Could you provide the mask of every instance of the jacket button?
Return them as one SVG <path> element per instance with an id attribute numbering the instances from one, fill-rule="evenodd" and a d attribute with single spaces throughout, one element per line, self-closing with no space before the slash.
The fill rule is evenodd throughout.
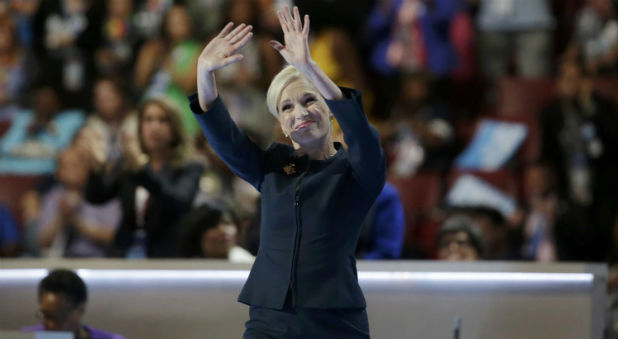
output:
<path id="1" fill-rule="evenodd" d="M 300 204 L 297 200 L 295 203 L 295 206 L 299 206 Z"/>

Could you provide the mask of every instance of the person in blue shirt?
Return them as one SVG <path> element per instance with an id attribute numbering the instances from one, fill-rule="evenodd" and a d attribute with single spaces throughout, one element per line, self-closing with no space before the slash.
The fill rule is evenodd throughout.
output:
<path id="1" fill-rule="evenodd" d="M 191 107 L 210 145 L 234 172 L 261 192 L 261 241 L 254 265 L 239 297 L 240 302 L 250 305 L 244 338 L 369 338 L 369 329 L 365 300 L 358 282 L 354 253 L 365 216 L 383 187 L 385 180 L 385 158 L 377 132 L 368 122 L 363 110 L 360 93 L 355 90 L 337 87 L 311 58 L 308 47 L 309 17 L 304 15 L 304 24 L 296 7 L 292 13 L 287 6 L 277 14 L 284 34 L 285 45 L 273 40 L 271 44 L 289 64 L 272 81 L 267 94 L 267 106 L 279 122 L 284 134 L 291 139 L 292 146 L 273 142 L 265 151 L 252 143 L 245 133 L 235 125 L 219 96 L 215 81 L 215 71 L 244 58 L 238 51 L 252 38 L 252 27 L 230 23 L 203 49 L 198 61 L 198 92 L 189 98 Z M 332 118 L 337 120 L 344 134 L 347 150 L 339 143 L 332 142 Z"/>
<path id="2" fill-rule="evenodd" d="M 32 110 L 26 110 L 16 114 L 10 128 L 0 140 L 0 173 L 15 174 L 40 175 L 52 173 L 56 167 L 56 157 L 60 151 L 67 147 L 83 124 L 85 119 L 82 110 L 63 110 L 57 90 L 48 83 L 42 82 L 34 85 L 34 97 Z"/>
<path id="3" fill-rule="evenodd" d="M 11 213 L 7 207 L 0 201 L 0 257 L 9 256 L 14 256 L 19 253 L 21 238 L 19 230 L 15 221 Z"/>
<path id="4" fill-rule="evenodd" d="M 357 258 L 369 260 L 377 260 L 398 259 L 401 255 L 404 240 L 405 228 L 405 214 L 397 188 L 389 182 L 386 182 L 383 189 L 368 213 L 364 223 L 356 253 Z"/>

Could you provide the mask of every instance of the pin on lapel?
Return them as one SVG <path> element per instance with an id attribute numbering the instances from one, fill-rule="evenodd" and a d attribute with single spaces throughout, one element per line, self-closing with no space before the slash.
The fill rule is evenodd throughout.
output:
<path id="1" fill-rule="evenodd" d="M 283 169 L 287 175 L 291 175 L 296 173 L 295 168 L 295 164 L 293 163 L 291 163 L 283 167 Z"/>

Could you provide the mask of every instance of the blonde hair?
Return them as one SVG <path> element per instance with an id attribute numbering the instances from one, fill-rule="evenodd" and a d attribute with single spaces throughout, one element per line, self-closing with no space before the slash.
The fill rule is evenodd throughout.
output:
<path id="1" fill-rule="evenodd" d="M 284 88 L 289 84 L 294 81 L 300 79 L 306 80 L 307 84 L 313 86 L 311 83 L 298 69 L 291 65 L 288 65 L 281 70 L 272 80 L 268 89 L 266 97 L 266 103 L 269 111 L 275 118 L 279 119 L 278 104 L 279 101 Z"/>

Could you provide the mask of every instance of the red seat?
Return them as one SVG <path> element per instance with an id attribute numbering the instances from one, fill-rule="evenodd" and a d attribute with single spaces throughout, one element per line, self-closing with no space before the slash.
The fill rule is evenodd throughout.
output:
<path id="1" fill-rule="evenodd" d="M 398 189 L 402 203 L 407 214 L 426 214 L 432 212 L 439 204 L 441 196 L 441 179 L 439 174 L 430 172 L 420 172 L 410 177 L 404 177 L 390 176 L 387 180 L 391 183 Z"/>
<path id="2" fill-rule="evenodd" d="M 529 79 L 510 77 L 503 77 L 499 83 L 499 98 L 497 110 L 497 116 L 502 117 L 512 117 L 525 115 L 533 117 L 537 116 L 539 111 L 551 100 L 554 92 L 554 80 L 549 78 Z"/>
<path id="3" fill-rule="evenodd" d="M 391 183 L 398 189 L 403 207 L 405 212 L 406 228 L 404 239 L 404 248 L 414 247 L 423 252 L 427 256 L 432 255 L 427 251 L 432 249 L 426 245 L 425 237 L 428 230 L 423 226 L 425 220 L 432 218 L 439 206 L 442 196 L 442 180 L 440 174 L 429 172 L 420 172 L 410 177 L 400 177 L 392 176 L 387 179 Z M 415 256 L 422 256 L 415 253 Z"/>
<path id="4" fill-rule="evenodd" d="M 0 121 L 0 138 L 7 132 L 11 125 L 11 122 L 9 121 Z"/>
<path id="5" fill-rule="evenodd" d="M 597 92 L 601 95 L 610 100 L 616 105 L 618 106 L 618 76 L 605 76 L 594 79 L 594 87 Z"/>
<path id="6" fill-rule="evenodd" d="M 5 204 L 12 214 L 19 226 L 21 226 L 22 222 L 21 199 L 23 194 L 27 191 L 31 189 L 40 178 L 39 176 L 11 175 L 0 175 L 0 201 Z"/>

